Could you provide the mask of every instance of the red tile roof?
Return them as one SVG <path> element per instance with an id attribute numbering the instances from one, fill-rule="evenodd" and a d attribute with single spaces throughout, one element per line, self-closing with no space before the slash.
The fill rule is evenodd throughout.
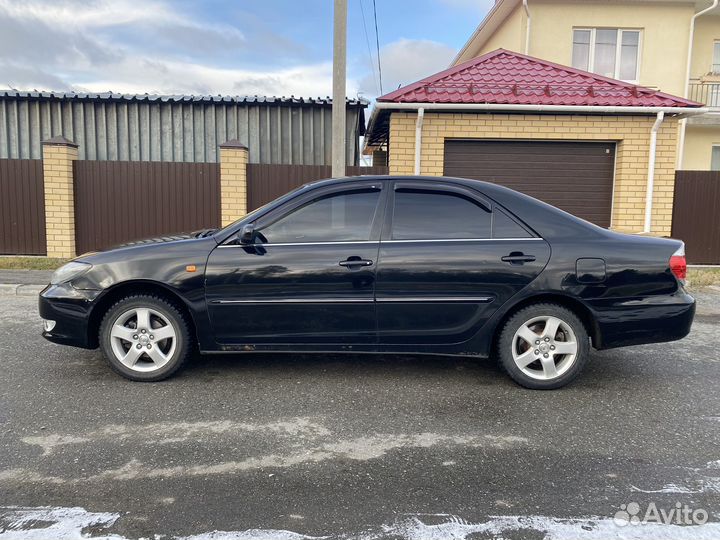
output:
<path id="1" fill-rule="evenodd" d="M 539 105 L 587 106 L 693 107 L 701 107 L 701 104 L 654 90 L 502 49 L 498 49 L 377 98 L 378 102 L 520 104 Z"/>

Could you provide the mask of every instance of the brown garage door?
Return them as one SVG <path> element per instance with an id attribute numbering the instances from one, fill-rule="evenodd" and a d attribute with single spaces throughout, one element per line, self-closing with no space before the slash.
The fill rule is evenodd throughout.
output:
<path id="1" fill-rule="evenodd" d="M 444 161 L 444 175 L 478 179 L 500 184 L 530 195 L 603 227 L 609 227 L 612 199 L 615 143 L 504 141 L 448 140 L 445 144 Z"/>

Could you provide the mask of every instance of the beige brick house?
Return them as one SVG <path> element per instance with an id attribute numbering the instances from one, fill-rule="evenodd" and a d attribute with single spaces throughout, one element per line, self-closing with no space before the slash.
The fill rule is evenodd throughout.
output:
<path id="1" fill-rule="evenodd" d="M 695 170 L 720 170 L 720 42 L 720 5 L 714 0 L 497 0 L 454 59 L 455 65 L 500 48 L 519 52 L 680 96 L 703 103 L 709 110 L 708 114 L 693 117 L 680 124 L 676 169 Z"/>
<path id="2" fill-rule="evenodd" d="M 600 225 L 626 231 L 670 235 L 671 226 L 678 120 L 705 112 L 698 103 L 620 81 L 505 50 L 496 50 L 458 65 L 379 98 L 372 115 L 365 141 L 367 152 L 387 153 L 390 174 L 420 174 L 470 177 L 500 183 L 539 198 Z"/>

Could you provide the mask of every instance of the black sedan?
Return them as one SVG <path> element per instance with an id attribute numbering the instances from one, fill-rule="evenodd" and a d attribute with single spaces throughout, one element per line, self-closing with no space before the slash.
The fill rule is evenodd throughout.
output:
<path id="1" fill-rule="evenodd" d="M 197 346 L 202 355 L 262 351 L 424 353 L 484 357 L 495 356 L 514 381 L 528 388 L 547 389 L 560 387 L 575 379 L 589 358 L 589 350 L 682 339 L 690 330 L 696 302 L 683 288 L 686 268 L 682 241 L 622 234 L 605 230 L 530 197 L 497 185 L 458 178 L 398 177 L 360 177 L 315 182 L 299 188 L 222 229 L 137 242 L 104 252 L 84 254 L 58 270 L 38 301 L 47 340 L 84 348 L 101 348 L 114 371 L 134 381 L 158 381 L 176 372 Z"/>

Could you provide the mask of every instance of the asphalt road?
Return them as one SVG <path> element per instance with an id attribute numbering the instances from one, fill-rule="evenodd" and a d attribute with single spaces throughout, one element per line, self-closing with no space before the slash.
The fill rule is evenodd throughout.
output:
<path id="1" fill-rule="evenodd" d="M 0 296 L 0 538 L 80 538 L 81 530 L 94 537 L 223 539 L 378 538 L 607 538 L 623 534 L 625 538 L 720 538 L 720 347 L 720 292 L 700 294 L 700 311 L 690 337 L 680 342 L 594 353 L 580 381 L 560 391 L 540 392 L 521 389 L 504 376 L 492 361 L 430 357 L 349 355 L 256 355 L 200 358 L 172 380 L 150 384 L 131 383 L 111 373 L 98 352 L 55 346 L 42 340 L 33 297 Z M 706 511 L 707 524 L 618 525 L 612 520 L 622 504 L 637 503 L 641 519 L 650 503 L 667 512 L 679 505 Z"/>

